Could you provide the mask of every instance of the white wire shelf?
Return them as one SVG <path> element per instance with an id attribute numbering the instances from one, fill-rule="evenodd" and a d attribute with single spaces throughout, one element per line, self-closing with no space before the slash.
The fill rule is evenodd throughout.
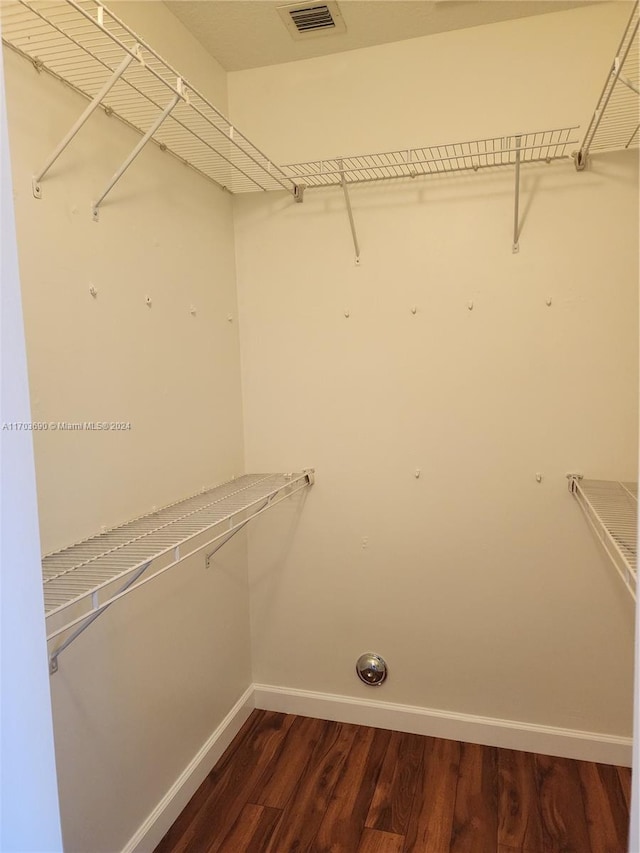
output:
<path id="1" fill-rule="evenodd" d="M 513 166 L 517 163 L 545 162 L 570 157 L 569 145 L 579 144 L 575 126 L 453 143 L 297 163 L 281 166 L 285 174 L 298 184 L 314 187 L 343 185 L 343 180 L 349 183 L 359 183 L 399 178 L 408 178 L 505 166 Z"/>
<path id="2" fill-rule="evenodd" d="M 579 169 L 584 169 L 590 151 L 611 151 L 637 147 L 640 143 L 640 86 L 638 34 L 639 14 L 638 2 L 636 2 L 610 68 L 595 110 L 576 158 L 576 164 Z"/>
<path id="3" fill-rule="evenodd" d="M 245 475 L 153 512 L 104 533 L 45 556 L 42 562 L 46 618 L 74 616 L 47 635 L 48 642 L 77 628 L 50 656 L 50 670 L 57 671 L 57 657 L 103 611 L 125 595 L 147 583 L 185 559 L 218 543 L 207 556 L 207 561 L 234 534 L 254 518 L 313 483 L 314 472 L 310 469 L 301 473 Z"/>
<path id="4" fill-rule="evenodd" d="M 112 79 L 111 87 L 97 103 L 143 135 L 153 126 L 176 97 L 176 102 L 149 138 L 204 176 L 233 193 L 253 191 L 284 190 L 294 193 L 294 183 L 254 145 L 204 96 L 98 0 L 1 0 L 0 9 L 3 42 L 33 62 L 37 69 L 44 69 L 90 100 L 95 99 Z"/>
<path id="5" fill-rule="evenodd" d="M 578 476 L 569 476 L 569 487 L 581 506 L 591 527 L 596 533 L 618 573 L 634 599 L 636 599 L 637 557 L 638 483 L 597 480 L 585 480 Z"/>

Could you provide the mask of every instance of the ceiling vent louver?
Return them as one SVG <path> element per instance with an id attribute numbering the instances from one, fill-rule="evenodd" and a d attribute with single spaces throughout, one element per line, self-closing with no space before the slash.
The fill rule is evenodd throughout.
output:
<path id="1" fill-rule="evenodd" d="M 336 2 L 330 0 L 324 3 L 315 2 L 290 4 L 276 7 L 285 25 L 294 39 L 304 39 L 315 36 L 346 32 L 345 24 Z"/>
<path id="2" fill-rule="evenodd" d="M 290 10 L 290 15 L 299 33 L 305 33 L 313 30 L 329 28 L 335 28 L 335 23 L 330 11 L 326 5 L 321 5 L 308 8 Z"/>

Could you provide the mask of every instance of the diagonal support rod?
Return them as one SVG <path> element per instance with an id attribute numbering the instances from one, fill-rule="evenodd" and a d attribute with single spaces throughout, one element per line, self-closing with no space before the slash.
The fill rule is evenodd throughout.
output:
<path id="1" fill-rule="evenodd" d="M 134 55 L 127 55 L 86 108 L 82 114 L 53 152 L 42 169 L 33 177 L 32 183 L 33 193 L 36 198 L 42 197 L 40 184 L 44 176 L 73 139 L 128 67 L 134 58 Z M 137 44 L 133 50 L 139 59 L 139 47 Z"/>
<path id="2" fill-rule="evenodd" d="M 640 89 L 630 80 L 626 77 L 619 73 L 618 80 L 621 82 L 637 95 L 640 95 Z"/>
<path id="3" fill-rule="evenodd" d="M 346 204 L 355 251 L 355 261 L 356 265 L 360 265 L 360 251 L 350 200 L 348 188 L 344 173 L 343 163 L 343 159 L 338 159 L 338 162 L 340 174 L 340 180 L 343 190 Z"/>
<path id="4" fill-rule="evenodd" d="M 247 519 L 231 529 L 227 536 L 217 543 L 215 548 L 209 553 L 205 555 L 205 566 L 209 568 L 213 557 L 224 545 L 247 525 L 252 518 Z M 259 511 L 266 509 L 272 502 L 274 496 L 270 496 L 268 500 L 261 506 Z"/>
<path id="5" fill-rule="evenodd" d="M 515 185 L 514 220 L 512 253 L 519 253 L 519 206 L 520 184 L 521 143 L 523 138 L 519 135 L 516 138 Z"/>
<path id="6" fill-rule="evenodd" d="M 103 608 L 89 615 L 69 637 L 59 646 L 53 651 L 49 657 L 49 673 L 54 675 L 58 670 L 58 656 L 82 634 L 113 602 L 106 604 Z M 126 582 L 117 592 L 118 595 L 123 592 L 133 585 L 148 568 L 151 564 L 151 560 L 140 567 Z"/>
<path id="7" fill-rule="evenodd" d="M 178 90 L 173 96 L 161 114 L 155 121 L 138 143 L 125 161 L 115 174 L 113 175 L 105 189 L 93 205 L 92 213 L 94 221 L 98 221 L 99 215 L 99 207 L 109 193 L 125 172 L 137 157 L 147 143 L 173 110 L 181 98 L 184 98 L 181 81 L 179 81 Z"/>

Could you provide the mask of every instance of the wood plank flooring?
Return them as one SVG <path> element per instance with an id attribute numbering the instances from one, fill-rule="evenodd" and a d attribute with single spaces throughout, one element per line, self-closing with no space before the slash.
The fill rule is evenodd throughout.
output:
<path id="1" fill-rule="evenodd" d="M 409 734 L 256 710 L 156 849 L 156 853 L 401 853 L 617 853 L 626 853 L 631 779 L 630 769 L 475 745 Z"/>

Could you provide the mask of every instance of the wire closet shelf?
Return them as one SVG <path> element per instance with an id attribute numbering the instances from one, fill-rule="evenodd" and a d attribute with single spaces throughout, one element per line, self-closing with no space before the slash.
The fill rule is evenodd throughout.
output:
<path id="1" fill-rule="evenodd" d="M 313 483 L 314 474 L 311 468 L 301 473 L 284 474 L 278 473 L 245 475 L 138 518 L 106 532 L 45 556 L 42 561 L 45 611 L 50 631 L 46 640 L 51 641 L 63 634 L 68 635 L 50 656 L 50 671 L 57 671 L 57 656 L 105 610 L 120 598 L 147 583 L 189 557 L 208 549 L 207 564 L 215 552 L 250 521 Z M 69 637 L 68 631 L 76 629 Z"/>
<path id="2" fill-rule="evenodd" d="M 585 168 L 589 151 L 612 151 L 638 147 L 640 143 L 640 86 L 638 33 L 639 19 L 639 5 L 636 1 L 624 32 L 595 109 L 576 158 L 576 166 L 580 169 Z"/>
<path id="3" fill-rule="evenodd" d="M 638 483 L 598 480 L 587 480 L 578 475 L 569 475 L 569 489 L 576 498 L 590 525 L 595 532 L 614 566 L 634 600 L 636 600 L 637 574 L 637 539 Z"/>
<path id="4" fill-rule="evenodd" d="M 579 144 L 575 126 L 561 128 L 460 142 L 341 157 L 290 164 L 281 166 L 286 175 L 296 182 L 311 187 L 342 185 L 345 181 L 349 183 L 360 183 L 398 178 L 413 178 L 429 175 L 470 171 L 503 166 L 514 166 L 521 163 L 546 162 L 571 157 L 570 145 Z"/>
<path id="5" fill-rule="evenodd" d="M 91 101 L 113 114 L 140 133 L 147 134 L 152 128 L 151 139 L 202 175 L 233 193 L 253 191 L 284 190 L 294 194 L 294 183 L 252 143 L 204 96 L 103 4 L 94 0 L 1 0 L 0 9 L 3 42 L 30 60 L 38 70 L 46 70 Z"/>

